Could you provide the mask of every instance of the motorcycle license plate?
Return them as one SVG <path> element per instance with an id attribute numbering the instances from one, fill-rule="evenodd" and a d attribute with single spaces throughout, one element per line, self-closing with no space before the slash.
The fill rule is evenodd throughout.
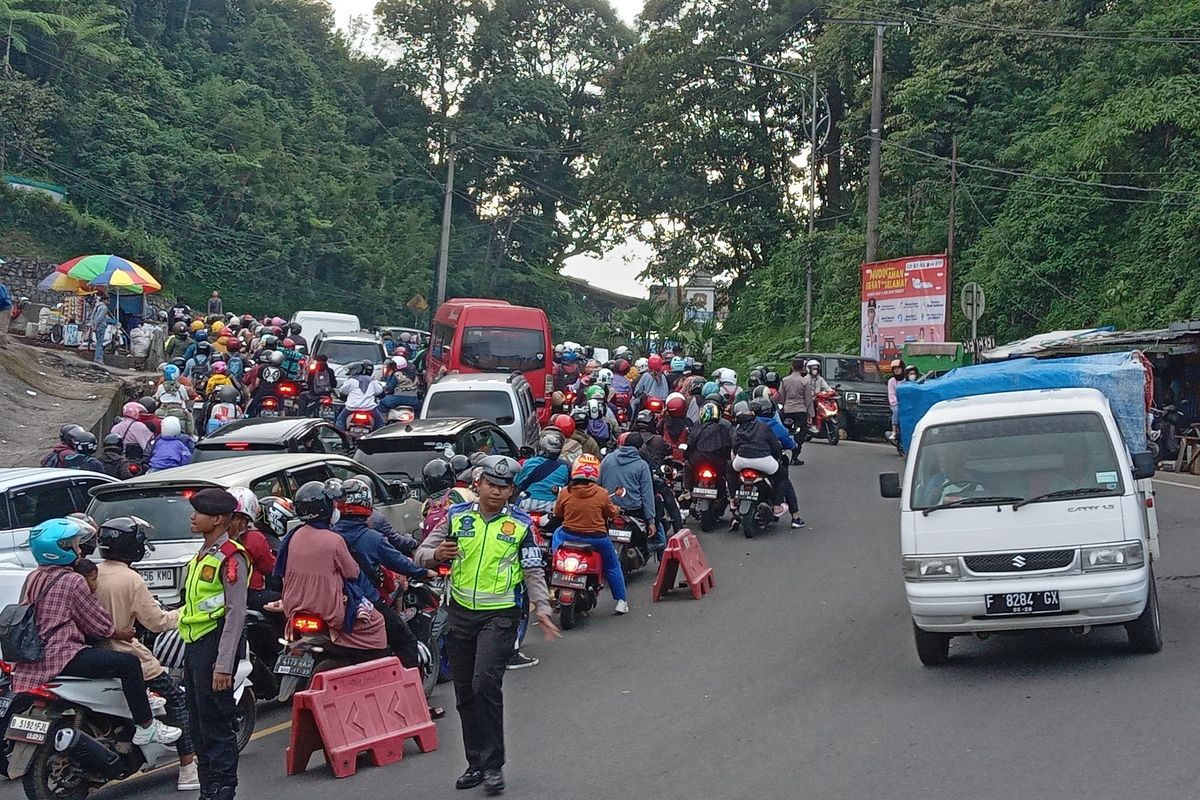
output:
<path id="1" fill-rule="evenodd" d="M 313 657 L 308 654 L 298 656 L 286 654 L 279 655 L 274 668 L 275 674 L 296 676 L 304 679 L 312 676 L 315 665 Z"/>
<path id="2" fill-rule="evenodd" d="M 1027 615 L 1059 612 L 1061 608 L 1059 593 L 1056 589 L 1050 591 L 1020 592 L 985 595 L 985 614 L 990 615 Z"/>
<path id="3" fill-rule="evenodd" d="M 280 416 L 280 412 L 276 409 L 264 409 L 259 412 L 259 416 L 263 418 L 277 418 Z"/>
<path id="4" fill-rule="evenodd" d="M 718 495 L 718 491 L 716 488 L 694 487 L 691 492 L 692 496 L 698 498 L 715 499 Z"/>
<path id="5" fill-rule="evenodd" d="M 348 433 L 352 435 L 358 435 L 360 436 L 365 435 L 371 432 L 369 427 L 363 426 L 349 426 Z"/>
<path id="6" fill-rule="evenodd" d="M 336 418 L 336 414 L 332 408 L 322 407 L 319 416 L 321 420 L 328 422 L 333 422 Z"/>
<path id="7" fill-rule="evenodd" d="M 550 585 L 563 588 L 580 589 L 586 588 L 587 582 L 586 576 L 582 575 L 574 575 L 558 572 L 554 572 Z"/>
<path id="8" fill-rule="evenodd" d="M 11 719 L 5 738 L 11 741 L 18 741 L 32 743 L 44 743 L 51 724 L 49 720 L 42 720 L 33 718 L 16 716 Z"/>
<path id="9" fill-rule="evenodd" d="M 741 489 L 736 492 L 736 496 L 738 500 L 743 500 L 756 501 L 759 497 L 759 492 L 755 489 Z"/>
<path id="10" fill-rule="evenodd" d="M 12 703 L 12 697 L 4 696 L 0 696 L 0 718 L 7 714 Z"/>
<path id="11" fill-rule="evenodd" d="M 621 544 L 631 543 L 632 538 L 632 532 L 628 530 L 616 529 L 609 529 L 609 537 L 613 542 Z"/>

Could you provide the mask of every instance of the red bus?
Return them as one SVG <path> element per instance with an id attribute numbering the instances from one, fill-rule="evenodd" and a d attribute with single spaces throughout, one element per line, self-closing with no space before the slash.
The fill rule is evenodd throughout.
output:
<path id="1" fill-rule="evenodd" d="M 501 300 L 470 298 L 457 298 L 448 301 L 439 307 L 434 317 L 427 359 L 427 379 L 430 384 L 446 372 L 522 372 L 529 382 L 535 399 L 544 412 L 546 396 L 553 392 L 553 346 L 548 318 L 542 309 L 517 306 Z"/>

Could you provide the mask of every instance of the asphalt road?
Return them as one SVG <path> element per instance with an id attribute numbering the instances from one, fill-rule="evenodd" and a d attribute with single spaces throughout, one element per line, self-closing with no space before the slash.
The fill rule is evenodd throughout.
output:
<path id="1" fill-rule="evenodd" d="M 718 585 L 700 602 L 679 596 L 653 605 L 649 599 L 651 575 L 635 578 L 630 587 L 632 614 L 622 619 L 601 612 L 556 643 L 545 643 L 536 631 L 525 650 L 543 659 L 538 667 L 507 674 L 508 796 L 534 798 L 854 798 L 1125 800 L 1129 797 L 1194 798 L 1200 777 L 1196 653 L 1200 638 L 1200 547 L 1194 535 L 1200 486 L 1158 484 L 1158 506 L 1163 531 L 1159 591 L 1167 645 L 1158 656 L 1128 655 L 1123 630 L 1104 630 L 1081 639 L 1065 633 L 954 640 L 950 667 L 928 670 L 916 660 L 899 572 L 895 503 L 878 498 L 876 474 L 900 464 L 893 451 L 880 445 L 811 445 L 805 449 L 807 465 L 794 470 L 809 529 L 797 532 L 781 528 L 753 542 L 723 530 L 701 536 Z M 411 745 L 402 763 L 379 769 L 361 760 L 357 776 L 336 782 L 317 755 L 305 776 L 284 777 L 285 730 L 270 731 L 247 747 L 240 769 L 242 797 L 337 793 L 348 800 L 384 797 L 460 798 L 474 795 L 453 790 L 453 781 L 466 765 L 453 709 L 440 724 L 441 747 L 422 755 Z M 101 798 L 175 797 L 173 769 L 107 789 Z M 287 719 L 278 708 L 259 719 L 260 735 Z M 434 698 L 451 709 L 452 689 L 444 684 Z M 0 796 L 16 798 L 20 787 L 5 785 Z"/>

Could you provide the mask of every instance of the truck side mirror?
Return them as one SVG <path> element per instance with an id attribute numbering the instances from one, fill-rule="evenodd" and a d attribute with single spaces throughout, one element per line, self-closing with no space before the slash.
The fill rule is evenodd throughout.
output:
<path id="1" fill-rule="evenodd" d="M 879 473 L 879 483 L 881 496 L 885 498 L 897 498 L 901 497 L 901 493 L 900 478 L 897 472 Z"/>
<path id="2" fill-rule="evenodd" d="M 1156 471 L 1156 457 L 1152 451 L 1147 450 L 1133 454 L 1132 460 L 1133 466 L 1133 477 L 1138 480 L 1152 478 Z"/>

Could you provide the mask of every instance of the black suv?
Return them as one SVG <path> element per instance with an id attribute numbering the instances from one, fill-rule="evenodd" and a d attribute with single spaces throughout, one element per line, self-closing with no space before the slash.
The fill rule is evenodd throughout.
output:
<path id="1" fill-rule="evenodd" d="M 849 438 L 854 439 L 866 436 L 881 436 L 891 429 L 891 412 L 887 394 L 887 381 L 890 376 L 876 361 L 857 355 L 820 353 L 800 355 L 806 361 L 815 359 L 821 362 L 821 373 L 829 384 L 839 392 L 842 424 Z"/>

